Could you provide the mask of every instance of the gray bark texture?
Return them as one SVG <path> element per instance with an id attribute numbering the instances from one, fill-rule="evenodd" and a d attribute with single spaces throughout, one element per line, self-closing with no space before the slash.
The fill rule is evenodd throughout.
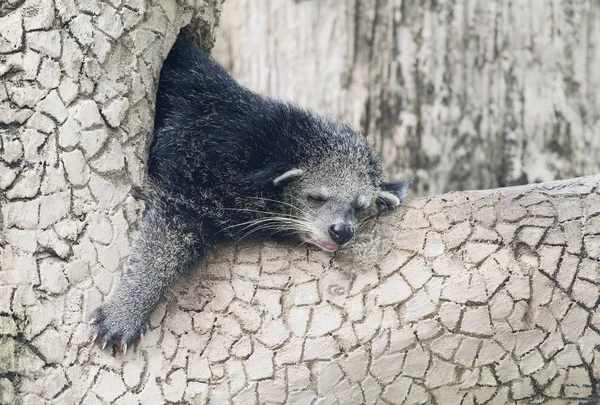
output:
<path id="1" fill-rule="evenodd" d="M 323 0 L 313 1 L 227 0 L 214 54 L 239 79 L 253 89 L 277 97 L 295 97 L 301 104 L 336 116 L 363 130 L 377 145 L 392 177 L 417 177 L 414 189 L 421 196 L 456 190 L 492 188 L 588 175 L 600 172 L 600 47 L 600 3 L 596 0 L 539 0 L 535 1 L 471 0 L 412 1 L 400 0 Z"/>
<path id="2" fill-rule="evenodd" d="M 152 314 L 145 340 L 124 356 L 91 346 L 87 315 L 114 292 L 144 209 L 133 193 L 142 184 L 153 123 L 154 100 L 160 66 L 180 28 L 189 24 L 208 50 L 221 5 L 219 0 L 193 2 L 122 0 L 99 2 L 92 0 L 11 0 L 0 4 L 0 404 L 160 404 L 167 403 L 216 404 L 442 404 L 571 403 L 598 398 L 600 375 L 600 176 L 488 191 L 453 193 L 410 201 L 394 213 L 373 221 L 352 247 L 332 255 L 310 248 L 267 242 L 234 244 L 211 251 L 206 261 L 177 284 Z"/>

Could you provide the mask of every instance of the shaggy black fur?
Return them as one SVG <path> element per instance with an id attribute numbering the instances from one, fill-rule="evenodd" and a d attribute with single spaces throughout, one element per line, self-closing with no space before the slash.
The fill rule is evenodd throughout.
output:
<path id="1" fill-rule="evenodd" d="M 306 240 L 317 239 L 321 247 L 334 249 L 348 240 L 335 241 L 336 235 L 331 229 L 344 229 L 344 238 L 352 237 L 357 219 L 369 208 L 393 209 L 404 197 L 408 183 L 402 182 L 382 185 L 381 165 L 368 143 L 348 126 L 320 116 L 291 104 L 269 99 L 254 93 L 236 83 L 219 65 L 207 56 L 191 41 L 180 35 L 163 65 L 157 96 L 154 137 L 149 157 L 149 177 L 145 191 L 147 210 L 140 237 L 132 250 L 121 285 L 110 300 L 91 314 L 94 330 L 103 345 L 114 345 L 126 350 L 145 329 L 146 320 L 168 286 L 184 271 L 196 265 L 202 257 L 204 247 L 223 239 L 237 236 L 256 220 L 272 216 L 274 225 L 264 227 L 266 231 L 285 230 Z M 292 170 L 294 175 L 280 183 L 273 180 Z M 376 204 L 379 190 L 385 191 Z"/>
<path id="2" fill-rule="evenodd" d="M 222 212 L 225 207 L 248 206 L 247 196 L 262 196 L 266 200 L 283 201 L 283 188 L 273 186 L 272 179 L 295 167 L 304 167 L 313 162 L 322 162 L 334 153 L 349 156 L 359 155 L 363 160 L 371 182 L 377 188 L 381 179 L 380 162 L 373 154 L 367 141 L 357 135 L 350 127 L 316 115 L 301 108 L 260 96 L 239 85 L 220 66 L 181 34 L 164 64 L 158 89 L 154 139 L 149 160 L 149 174 L 156 184 L 165 189 L 172 195 L 190 202 L 193 208 L 189 215 L 206 220 L 207 216 L 220 222 L 248 220 L 247 215 L 236 212 Z M 270 205 L 271 210 L 279 210 L 282 206 Z"/>

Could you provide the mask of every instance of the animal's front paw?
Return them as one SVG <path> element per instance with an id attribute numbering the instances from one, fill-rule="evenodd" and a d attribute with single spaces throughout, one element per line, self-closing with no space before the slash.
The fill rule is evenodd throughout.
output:
<path id="1" fill-rule="evenodd" d="M 125 354 L 128 348 L 132 346 L 138 339 L 142 339 L 146 331 L 146 319 L 136 315 L 124 307 L 114 303 L 107 303 L 94 310 L 90 316 L 90 321 L 92 332 L 92 343 L 97 341 L 102 350 L 107 346 L 116 348 Z"/>

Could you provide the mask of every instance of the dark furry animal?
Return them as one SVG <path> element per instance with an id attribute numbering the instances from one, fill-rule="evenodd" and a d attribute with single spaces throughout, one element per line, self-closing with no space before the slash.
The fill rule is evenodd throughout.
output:
<path id="1" fill-rule="evenodd" d="M 405 198 L 408 182 L 383 183 L 381 165 L 368 142 L 348 126 L 292 105 L 260 96 L 239 85 L 215 62 L 208 57 L 192 42 L 180 35 L 164 63 L 158 87 L 154 137 L 149 157 L 149 177 L 145 191 L 147 208 L 140 235 L 131 252 L 121 284 L 111 299 L 91 314 L 93 332 L 103 348 L 107 345 L 119 347 L 124 353 L 145 331 L 147 319 L 167 288 L 183 272 L 198 265 L 207 246 L 251 233 L 282 233 L 332 252 L 351 241 L 358 222 L 374 211 L 395 208 Z"/>

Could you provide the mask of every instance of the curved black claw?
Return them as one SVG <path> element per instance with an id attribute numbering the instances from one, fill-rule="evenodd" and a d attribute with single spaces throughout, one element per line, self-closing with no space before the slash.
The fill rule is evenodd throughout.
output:
<path id="1" fill-rule="evenodd" d="M 107 347 L 112 347 L 126 355 L 127 349 L 133 347 L 135 343 L 142 340 L 147 328 L 145 320 L 124 311 L 120 308 L 114 308 L 108 304 L 104 304 L 91 313 L 90 318 L 92 344 L 97 343 L 102 351 Z"/>

